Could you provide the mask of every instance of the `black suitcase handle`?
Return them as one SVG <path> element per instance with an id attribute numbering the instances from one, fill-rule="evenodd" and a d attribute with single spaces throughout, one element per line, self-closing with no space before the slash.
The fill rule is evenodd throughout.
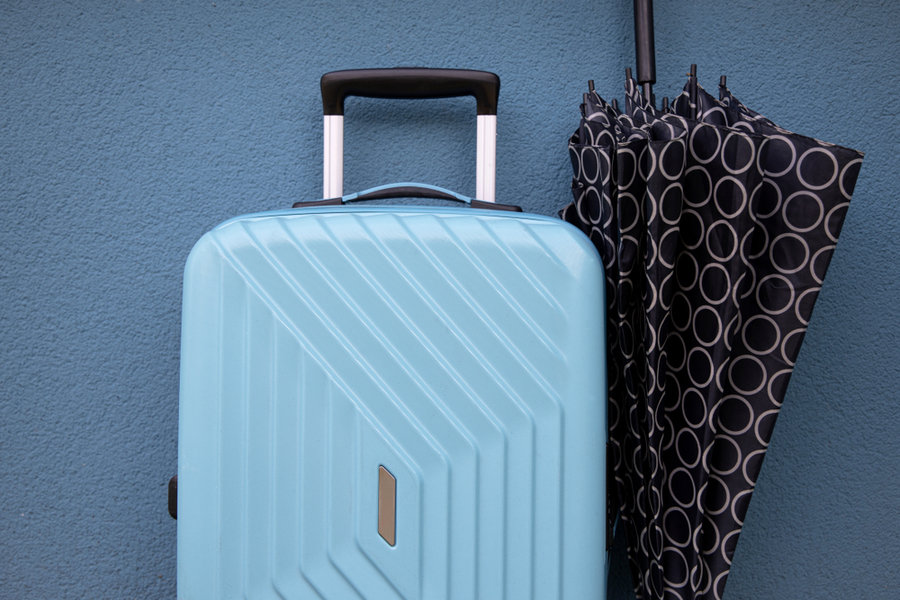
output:
<path id="1" fill-rule="evenodd" d="M 325 73 L 321 79 L 321 87 L 324 115 L 344 115 L 344 98 L 351 96 L 379 98 L 414 99 L 460 97 L 470 95 L 476 98 L 478 115 L 496 115 L 498 102 L 500 81 L 496 74 L 484 71 L 456 69 L 404 68 L 344 70 Z"/>

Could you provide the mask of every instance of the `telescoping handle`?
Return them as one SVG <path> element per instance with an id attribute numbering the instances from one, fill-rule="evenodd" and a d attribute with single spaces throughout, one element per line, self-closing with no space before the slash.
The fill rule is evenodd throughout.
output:
<path id="1" fill-rule="evenodd" d="M 381 98 L 408 98 L 415 99 L 456 97 L 470 95 L 475 97 L 477 102 L 477 142 L 476 199 L 488 202 L 495 202 L 496 140 L 496 116 L 499 93 L 499 77 L 493 73 L 471 70 L 415 68 L 393 68 L 337 71 L 326 73 L 321 79 L 324 121 L 324 159 L 323 198 L 343 197 L 343 118 L 344 100 L 349 96 Z"/>

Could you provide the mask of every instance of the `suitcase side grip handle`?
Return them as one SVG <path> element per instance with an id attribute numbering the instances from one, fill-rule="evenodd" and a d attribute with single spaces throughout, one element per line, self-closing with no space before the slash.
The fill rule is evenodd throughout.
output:
<path id="1" fill-rule="evenodd" d="M 491 202 L 485 202 L 470 198 L 444 188 L 418 183 L 400 183 L 371 188 L 357 193 L 346 195 L 340 198 L 332 198 L 310 202 L 297 202 L 293 204 L 293 208 L 302 208 L 340 205 L 350 202 L 398 198 L 425 198 L 463 202 L 474 208 L 481 208 L 514 212 L 522 212 L 522 207 Z"/>
<path id="2" fill-rule="evenodd" d="M 172 519 L 177 519 L 177 474 L 170 479 L 168 486 L 168 511 Z"/>
<path id="3" fill-rule="evenodd" d="M 471 95 L 476 98 L 478 115 L 496 115 L 500 81 L 496 74 L 484 71 L 456 69 L 403 68 L 345 70 L 326 73 L 321 77 L 321 86 L 324 115 L 344 115 L 344 99 L 349 96 L 408 99 L 445 98 Z"/>

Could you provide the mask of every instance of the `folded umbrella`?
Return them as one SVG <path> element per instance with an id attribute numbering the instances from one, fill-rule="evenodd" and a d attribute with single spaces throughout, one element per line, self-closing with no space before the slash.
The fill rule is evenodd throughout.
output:
<path id="1" fill-rule="evenodd" d="M 630 77 L 626 84 L 626 113 L 618 114 L 593 91 L 585 97 L 581 126 L 570 141 L 574 201 L 560 213 L 590 236 L 604 260 L 607 280 L 609 420 L 615 499 L 628 540 L 628 550 L 638 598 L 721 598 L 748 503 L 815 300 L 836 242 L 862 157 L 860 153 L 787 132 L 743 106 L 730 95 L 725 103 L 704 92 L 693 75 L 668 113 L 657 111 Z"/>
<path id="2" fill-rule="evenodd" d="M 695 115 L 700 121 L 754 133 L 744 138 L 726 136 L 710 140 L 707 149 L 699 141 L 692 150 L 704 156 L 719 155 L 729 171 L 755 170 L 763 177 L 754 188 L 738 188 L 735 204 L 744 203 L 754 223 L 753 234 L 740 246 L 737 258 L 747 266 L 746 277 L 736 289 L 740 313 L 732 333 L 730 356 L 723 363 L 719 398 L 707 407 L 711 416 L 706 420 L 715 437 L 704 457 L 711 474 L 700 500 L 708 516 L 710 531 L 701 537 L 719 541 L 703 549 L 704 563 L 714 587 L 712 597 L 721 597 L 737 540 L 772 432 L 819 292 L 838 238 L 861 165 L 862 153 L 787 131 L 739 102 L 726 89 L 722 103 L 697 85 Z M 673 106 L 676 113 L 691 110 L 689 83 Z M 752 150 L 745 144 L 756 143 L 754 164 L 750 164 Z M 718 184 L 734 187 L 733 180 L 718 180 Z"/>

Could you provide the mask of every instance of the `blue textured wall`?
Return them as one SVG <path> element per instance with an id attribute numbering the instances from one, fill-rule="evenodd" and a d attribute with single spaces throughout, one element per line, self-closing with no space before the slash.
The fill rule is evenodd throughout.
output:
<path id="1" fill-rule="evenodd" d="M 588 77 L 605 96 L 622 95 L 622 69 L 633 60 L 631 3 L 605 1 L 411 3 L 319 2 L 96 2 L 45 3 L 5 0 L 0 12 L 0 598 L 174 598 L 175 526 L 165 512 L 165 483 L 175 471 L 181 269 L 193 241 L 219 221 L 240 213 L 280 207 L 321 194 L 321 125 L 317 78 L 326 70 L 367 66 L 423 65 L 491 69 L 502 77 L 498 154 L 498 198 L 549 215 L 569 200 L 568 136 L 577 124 L 577 105 Z M 740 99 L 791 129 L 867 151 L 856 193 L 805 343 L 737 551 L 729 589 L 734 599 L 829 598 L 900 598 L 900 455 L 898 307 L 898 96 L 900 3 L 892 2 L 704 2 L 656 2 L 657 94 L 679 90 L 690 62 L 699 63 L 701 84 L 713 89 L 722 71 Z M 394 180 L 423 180 L 469 192 L 474 190 L 473 102 L 442 100 L 445 121 L 432 122 L 429 105 L 352 101 L 348 102 L 347 190 Z M 610 598 L 628 599 L 625 566 L 614 563 Z"/>

